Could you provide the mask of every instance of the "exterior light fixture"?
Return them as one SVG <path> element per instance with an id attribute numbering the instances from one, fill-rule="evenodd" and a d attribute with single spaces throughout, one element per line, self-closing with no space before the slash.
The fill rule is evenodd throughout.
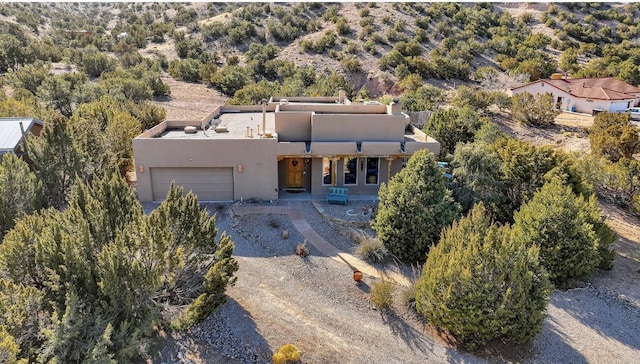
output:
<path id="1" fill-rule="evenodd" d="M 240 173 L 244 172 L 243 171 L 243 166 L 242 164 L 238 164 L 237 167 L 237 171 Z"/>
<path id="2" fill-rule="evenodd" d="M 144 165 L 140 164 L 138 167 L 139 174 L 140 173 L 144 173 L 145 168 Z"/>

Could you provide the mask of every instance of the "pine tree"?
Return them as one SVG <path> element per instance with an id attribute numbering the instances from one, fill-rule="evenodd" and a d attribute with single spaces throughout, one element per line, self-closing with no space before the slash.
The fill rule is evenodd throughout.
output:
<path id="1" fill-rule="evenodd" d="M 590 129 L 589 138 L 592 151 L 597 155 L 602 155 L 614 163 L 624 157 L 631 158 L 633 154 L 640 151 L 640 138 L 637 131 L 630 122 L 630 118 L 628 114 L 602 112 L 595 117 L 592 128 Z"/>
<path id="2" fill-rule="evenodd" d="M 142 362 L 147 339 L 155 326 L 177 322 L 176 327 L 185 328 L 205 318 L 226 299 L 224 293 L 228 284 L 233 284 L 238 265 L 232 256 L 233 244 L 227 235 L 218 236 L 214 218 L 200 206 L 194 194 L 182 195 L 182 189 L 172 186 L 165 201 L 147 216 L 131 190 L 119 174 L 113 171 L 87 185 L 78 179 L 70 194 L 69 207 L 63 211 L 49 209 L 23 218 L 9 231 L 0 247 L 0 277 L 8 277 L 13 284 L 24 284 L 40 291 L 47 305 L 42 315 L 50 324 L 40 331 L 45 343 L 37 340 L 22 343 L 21 350 L 40 353 L 38 360 L 64 362 Z"/>
<path id="3" fill-rule="evenodd" d="M 527 247 L 514 239 L 508 226 L 499 227 L 491 223 L 481 202 L 475 206 L 468 216 L 462 218 L 444 231 L 438 245 L 432 248 L 423 269 L 423 273 L 416 285 L 416 308 L 432 325 L 446 330 L 469 349 L 474 350 L 495 339 L 504 339 L 519 343 L 526 342 L 535 336 L 542 328 L 551 287 L 544 269 L 538 262 L 538 248 L 533 246 Z"/>
<path id="4" fill-rule="evenodd" d="M 81 159 L 72 139 L 67 130 L 65 120 L 59 117 L 48 120 L 40 136 L 31 136 L 27 137 L 28 155 L 36 174 L 43 184 L 43 191 L 46 198 L 45 205 L 56 208 L 60 208 L 66 205 L 71 188 L 75 181 L 76 176 L 80 175 L 81 167 Z"/>
<path id="5" fill-rule="evenodd" d="M 379 209 L 372 225 L 380 239 L 391 253 L 401 260 L 410 262 L 423 261 L 430 246 L 436 244 L 442 228 L 447 226 L 457 217 L 460 207 L 451 197 L 451 192 L 446 188 L 442 170 L 437 165 L 432 153 L 427 150 L 420 150 L 411 157 L 406 167 L 389 181 L 388 185 L 383 184 L 379 191 Z"/>
<path id="6" fill-rule="evenodd" d="M 571 286 L 577 280 L 581 280 L 589 277 L 601 266 L 609 268 L 613 258 L 609 245 L 616 239 L 614 233 L 601 221 L 595 195 L 588 199 L 573 193 L 571 186 L 566 186 L 557 178 L 542 187 L 514 216 L 515 221 L 514 228 L 519 240 L 527 246 L 540 246 L 540 261 L 547 268 L 551 280 L 557 287 L 564 288 Z"/>
<path id="7" fill-rule="evenodd" d="M 513 221 L 513 214 L 522 204 L 530 199 L 538 188 L 542 187 L 546 181 L 545 175 L 558 165 L 558 158 L 555 152 L 549 147 L 535 147 L 529 143 L 510 138 L 501 138 L 491 145 L 492 152 L 496 154 L 501 161 L 500 170 L 502 191 L 506 202 L 497 206 L 499 208 L 493 212 L 497 220 L 504 223 Z"/>
<path id="8" fill-rule="evenodd" d="M 40 209 L 42 204 L 42 185 L 35 175 L 29 169 L 28 164 L 14 154 L 8 153 L 2 156 L 2 162 L 0 165 L 0 241 L 5 233 L 14 226 L 15 220 Z"/>

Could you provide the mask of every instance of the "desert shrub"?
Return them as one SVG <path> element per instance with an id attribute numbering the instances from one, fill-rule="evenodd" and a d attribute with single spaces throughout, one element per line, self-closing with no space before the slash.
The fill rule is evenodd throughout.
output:
<path id="1" fill-rule="evenodd" d="M 169 62 L 168 73 L 176 79 L 185 81 L 186 82 L 200 82 L 200 68 L 202 64 L 199 60 L 189 58 L 184 60 L 173 60 Z"/>
<path id="2" fill-rule="evenodd" d="M 361 67 L 361 65 L 357 57 L 353 56 L 352 57 L 344 58 L 342 62 L 342 67 L 347 71 L 353 73 L 360 71 Z"/>
<path id="3" fill-rule="evenodd" d="M 526 246 L 513 238 L 508 226 L 499 227 L 491 222 L 482 204 L 477 204 L 469 214 L 445 229 L 438 245 L 432 248 L 423 269 L 423 273 L 416 285 L 416 309 L 434 326 L 446 330 L 469 350 L 478 349 L 493 339 L 504 339 L 519 343 L 526 342 L 535 336 L 542 328 L 549 296 L 552 289 L 544 269 L 538 260 L 538 247 Z"/>
<path id="4" fill-rule="evenodd" d="M 356 250 L 356 254 L 366 261 L 370 263 L 378 263 L 386 261 L 390 255 L 387 249 L 382 242 L 378 239 L 368 236 L 363 236 L 359 239 L 359 244 Z"/>
<path id="5" fill-rule="evenodd" d="M 211 77 L 210 81 L 212 85 L 220 89 L 225 94 L 229 96 L 234 96 L 235 92 L 242 89 L 246 85 L 250 83 L 251 74 L 249 70 L 240 66 L 234 65 L 227 65 L 217 70 Z"/>
<path id="6" fill-rule="evenodd" d="M 554 108 L 554 102 L 552 94 L 542 94 L 534 95 L 526 92 L 521 94 L 517 94 L 512 97 L 512 103 L 511 110 L 513 118 L 517 121 L 529 126 L 542 127 L 550 126 L 555 122 L 555 118 L 560 112 Z"/>
<path id="7" fill-rule="evenodd" d="M 377 308 L 382 309 L 386 309 L 390 307 L 393 303 L 393 294 L 395 290 L 396 286 L 395 282 L 390 279 L 382 277 L 379 281 L 373 281 L 370 293 L 370 300 Z"/>
<path id="8" fill-rule="evenodd" d="M 401 297 L 402 301 L 406 307 L 415 310 L 416 308 L 416 302 L 417 282 L 422 275 L 422 265 L 412 265 L 412 277 L 410 281 L 408 286 L 404 287 L 401 292 Z"/>
<path id="9" fill-rule="evenodd" d="M 614 163 L 604 157 L 600 157 L 595 155 L 591 155 L 578 159 L 576 165 L 578 169 L 594 187 L 598 196 L 608 201 L 628 209 L 633 213 L 640 217 L 640 161 L 633 159 L 622 158 L 616 163 Z"/>
<path id="10" fill-rule="evenodd" d="M 310 253 L 309 249 L 306 244 L 306 239 L 303 243 L 299 243 L 296 247 L 295 251 L 296 255 L 297 255 L 303 258 L 307 257 Z"/>
<path id="11" fill-rule="evenodd" d="M 285 344 L 278 349 L 278 352 L 275 353 L 272 358 L 274 364 L 281 364 L 299 362 L 301 358 L 301 353 L 299 349 L 293 344 Z"/>

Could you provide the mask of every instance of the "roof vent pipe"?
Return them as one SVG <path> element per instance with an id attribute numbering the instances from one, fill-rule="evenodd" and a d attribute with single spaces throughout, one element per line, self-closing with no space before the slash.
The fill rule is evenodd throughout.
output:
<path id="1" fill-rule="evenodd" d="M 261 101 L 262 105 L 263 121 L 262 119 L 262 128 L 263 132 L 266 131 L 266 107 L 267 101 L 266 99 L 262 99 Z"/>

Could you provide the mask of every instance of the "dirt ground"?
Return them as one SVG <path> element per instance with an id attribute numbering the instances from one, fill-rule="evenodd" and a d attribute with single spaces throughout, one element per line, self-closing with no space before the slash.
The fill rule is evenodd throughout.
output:
<path id="1" fill-rule="evenodd" d="M 197 83 L 189 83 L 178 81 L 167 75 L 161 78 L 171 89 L 171 96 L 155 100 L 152 102 L 165 108 L 167 112 L 166 120 L 188 120 L 199 121 L 210 113 L 218 106 L 222 105 L 226 102 L 227 98 L 214 89 L 209 88 L 205 85 Z"/>

